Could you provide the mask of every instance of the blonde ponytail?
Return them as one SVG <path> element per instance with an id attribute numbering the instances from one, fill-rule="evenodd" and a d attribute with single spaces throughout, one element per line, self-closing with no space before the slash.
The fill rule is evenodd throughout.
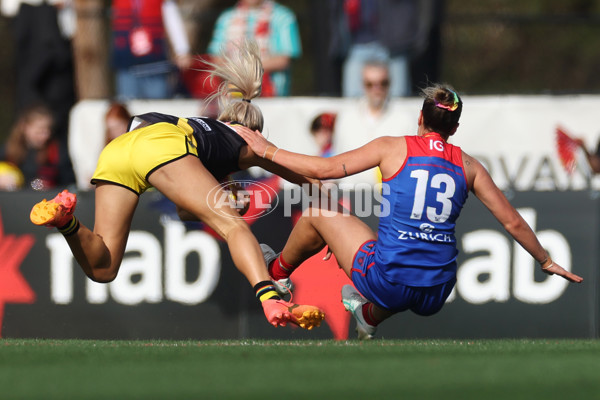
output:
<path id="1" fill-rule="evenodd" d="M 221 60 L 217 63 L 206 63 L 213 68 L 210 72 L 210 78 L 217 78 L 222 81 L 216 93 L 208 98 L 207 103 L 218 97 L 222 111 L 217 118 L 222 121 L 231 122 L 236 121 L 251 129 L 262 131 L 264 123 L 262 112 L 256 105 L 252 104 L 251 100 L 259 96 L 262 88 L 263 67 L 256 42 L 246 39 L 235 45 L 235 51 L 221 55 Z"/>

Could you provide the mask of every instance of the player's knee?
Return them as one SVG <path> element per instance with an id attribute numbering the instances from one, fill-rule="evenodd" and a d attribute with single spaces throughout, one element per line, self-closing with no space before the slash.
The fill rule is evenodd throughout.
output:
<path id="1" fill-rule="evenodd" d="M 320 209 L 316 207 L 307 207 L 302 213 L 302 218 L 307 219 L 309 219 L 315 216 L 315 215 L 319 215 Z"/>
<path id="2" fill-rule="evenodd" d="M 91 274 L 88 275 L 91 280 L 98 283 L 109 283 L 115 280 L 117 275 L 117 269 L 113 268 L 97 268 L 92 270 Z"/>
<path id="3" fill-rule="evenodd" d="M 413 312 L 418 315 L 428 317 L 426 316 L 431 316 L 437 313 L 442 309 L 443 305 L 438 305 L 440 306 L 430 307 L 416 307 L 412 309 Z"/>
<path id="4" fill-rule="evenodd" d="M 242 219 L 233 219 L 235 220 L 228 221 L 228 223 L 221 226 L 221 230 L 220 234 L 226 241 L 232 236 L 241 232 L 251 232 L 248 224 Z"/>
<path id="5" fill-rule="evenodd" d="M 108 283 L 112 282 L 116 278 L 116 274 L 106 274 L 102 273 L 98 274 L 97 273 L 93 273 L 90 277 L 91 280 L 98 283 Z"/>

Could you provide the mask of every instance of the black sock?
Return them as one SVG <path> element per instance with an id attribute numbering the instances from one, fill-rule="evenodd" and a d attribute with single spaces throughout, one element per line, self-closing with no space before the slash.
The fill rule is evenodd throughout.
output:
<path id="1" fill-rule="evenodd" d="M 262 281 L 254 286 L 255 293 L 257 298 L 262 302 L 270 299 L 277 300 L 281 300 L 280 296 L 278 295 L 272 282 L 270 281 Z"/>
<path id="2" fill-rule="evenodd" d="M 65 236 L 70 236 L 74 234 L 79 230 L 80 226 L 79 220 L 77 218 L 73 216 L 73 217 L 70 222 L 65 225 L 61 227 L 58 227 L 59 232 Z"/>

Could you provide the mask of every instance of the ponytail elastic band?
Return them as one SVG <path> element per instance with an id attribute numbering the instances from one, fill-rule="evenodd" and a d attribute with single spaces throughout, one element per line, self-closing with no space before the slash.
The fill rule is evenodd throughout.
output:
<path id="1" fill-rule="evenodd" d="M 242 98 L 242 101 L 249 103 L 251 103 L 251 100 L 249 99 Z"/>
<path id="2" fill-rule="evenodd" d="M 451 112 L 455 111 L 458 108 L 460 101 L 458 96 L 457 93 L 450 89 L 448 89 L 453 95 L 453 104 L 449 106 L 441 103 L 434 99 L 434 103 L 436 107 L 441 108 L 447 110 Z"/>

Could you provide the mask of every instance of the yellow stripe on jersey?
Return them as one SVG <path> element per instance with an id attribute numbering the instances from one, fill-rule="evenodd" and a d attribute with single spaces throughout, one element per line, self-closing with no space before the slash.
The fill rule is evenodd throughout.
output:
<path id="1" fill-rule="evenodd" d="M 188 122 L 188 120 L 184 118 L 179 118 L 177 125 L 179 128 L 183 129 L 185 133 L 191 136 L 194 130 Z"/>

